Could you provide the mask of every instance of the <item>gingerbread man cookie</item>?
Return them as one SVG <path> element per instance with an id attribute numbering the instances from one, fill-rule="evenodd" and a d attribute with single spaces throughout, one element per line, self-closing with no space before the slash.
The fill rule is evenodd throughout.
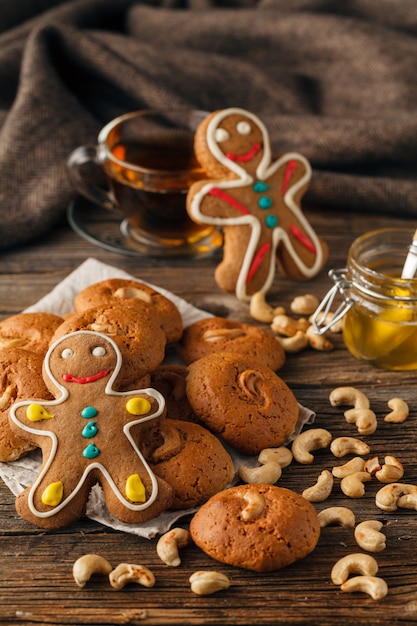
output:
<path id="1" fill-rule="evenodd" d="M 165 400 L 159 392 L 151 388 L 122 392 L 115 391 L 113 385 L 122 366 L 122 354 L 113 339 L 101 333 L 85 330 L 80 330 L 60 338 L 49 348 L 44 361 L 44 379 L 48 388 L 56 397 L 52 400 L 22 400 L 13 405 L 10 412 L 10 421 L 13 431 L 42 448 L 43 462 L 35 482 L 17 497 L 16 510 L 22 517 L 41 527 L 54 528 L 65 526 L 84 515 L 91 486 L 100 482 L 108 509 L 117 518 L 127 523 L 139 523 L 158 515 L 169 507 L 172 501 L 172 487 L 155 475 L 146 461 L 141 447 L 141 424 L 148 437 L 152 434 L 148 426 L 152 420 L 158 432 L 165 409 Z"/>
<path id="2" fill-rule="evenodd" d="M 307 160 L 299 153 L 287 153 L 273 161 L 268 133 L 262 122 L 250 112 L 237 108 L 232 108 L 214 112 L 205 119 L 197 130 L 195 138 L 195 155 L 212 180 L 203 180 L 192 185 L 187 196 L 187 209 L 192 219 L 196 222 L 221 226 L 224 234 L 223 260 L 216 269 L 215 278 L 219 286 L 226 291 L 235 292 L 239 300 L 249 300 L 252 294 L 259 291 L 266 293 L 270 288 L 275 275 L 276 263 L 284 275 L 297 280 L 306 280 L 315 276 L 322 268 L 327 258 L 327 246 L 316 234 L 303 214 L 300 207 L 301 198 L 308 186 L 311 176 L 311 168 Z"/>

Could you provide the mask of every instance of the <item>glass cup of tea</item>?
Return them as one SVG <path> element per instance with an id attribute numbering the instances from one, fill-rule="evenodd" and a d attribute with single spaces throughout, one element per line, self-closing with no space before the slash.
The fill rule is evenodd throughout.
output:
<path id="1" fill-rule="evenodd" d="M 128 113 L 113 119 L 100 130 L 96 146 L 82 146 L 74 150 L 68 160 L 69 177 L 75 189 L 83 196 L 95 204 L 121 215 L 121 233 L 139 253 L 155 255 L 193 255 L 209 253 L 221 246 L 221 235 L 214 227 L 195 223 L 188 215 L 186 209 L 186 195 L 191 184 L 207 177 L 195 158 L 193 146 L 195 129 L 208 113 L 194 110 L 180 110 L 164 111 L 142 110 Z M 104 175 L 105 187 L 97 184 L 98 174 Z"/>

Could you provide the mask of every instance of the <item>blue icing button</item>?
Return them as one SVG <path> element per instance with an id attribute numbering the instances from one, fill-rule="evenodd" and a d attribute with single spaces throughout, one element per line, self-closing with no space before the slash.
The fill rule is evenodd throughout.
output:
<path id="1" fill-rule="evenodd" d="M 268 215 L 267 215 L 265 219 L 266 226 L 269 228 L 273 228 L 276 226 L 277 226 L 278 221 L 275 215 L 270 215 L 272 214 Z"/>
<path id="2" fill-rule="evenodd" d="M 261 209 L 269 209 L 272 205 L 272 200 L 270 197 L 266 196 L 259 197 L 258 204 Z"/>
<path id="3" fill-rule="evenodd" d="M 93 444 L 89 444 L 83 451 L 83 456 L 88 459 L 92 459 L 96 457 L 100 454 L 100 450 Z"/>
<path id="4" fill-rule="evenodd" d="M 253 185 L 253 189 L 256 193 L 260 193 L 264 192 L 270 188 L 271 187 L 262 181 L 258 181 Z"/>
<path id="5" fill-rule="evenodd" d="M 89 438 L 94 437 L 97 433 L 98 432 L 98 428 L 95 421 L 93 421 L 85 425 L 82 431 L 82 436 L 85 438 Z"/>
<path id="6" fill-rule="evenodd" d="M 95 417 L 98 413 L 97 409 L 96 408 L 91 406 L 87 406 L 81 411 L 81 415 L 82 417 L 87 419 Z"/>

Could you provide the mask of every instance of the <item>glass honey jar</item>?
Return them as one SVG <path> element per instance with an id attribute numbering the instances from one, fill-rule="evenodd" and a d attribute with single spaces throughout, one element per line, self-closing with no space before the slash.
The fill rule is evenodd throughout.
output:
<path id="1" fill-rule="evenodd" d="M 329 275 L 335 284 L 326 295 L 313 316 L 313 323 L 318 333 L 323 334 L 337 321 L 343 318 L 343 336 L 346 347 L 353 356 L 377 367 L 392 370 L 417 370 L 417 278 L 405 279 L 400 277 L 411 246 L 414 231 L 404 228 L 389 228 L 376 230 L 366 233 L 355 240 L 349 249 L 346 268 L 330 271 Z M 341 297 L 341 303 L 333 314 L 333 318 L 326 324 L 326 320 L 333 304 Z"/>

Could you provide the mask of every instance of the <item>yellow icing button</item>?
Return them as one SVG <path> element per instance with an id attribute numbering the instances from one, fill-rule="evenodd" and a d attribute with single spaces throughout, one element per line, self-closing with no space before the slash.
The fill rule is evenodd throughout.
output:
<path id="1" fill-rule="evenodd" d="M 41 498 L 43 504 L 50 506 L 57 506 L 61 502 L 63 495 L 63 483 L 60 481 L 56 481 L 58 482 L 51 483 L 44 491 Z"/>
<path id="2" fill-rule="evenodd" d="M 133 474 L 128 477 L 126 484 L 126 494 L 127 498 L 133 502 L 146 502 L 146 497 L 145 488 L 141 479 L 138 474 Z"/>
<path id="3" fill-rule="evenodd" d="M 28 405 L 26 412 L 26 416 L 29 421 L 34 422 L 43 420 L 53 418 L 54 416 L 46 411 L 46 410 L 42 405 L 35 403 Z"/>
<path id="4" fill-rule="evenodd" d="M 130 414 L 135 415 L 143 415 L 149 413 L 151 407 L 151 403 L 147 399 L 143 398 L 130 398 L 126 404 L 126 409 Z"/>

